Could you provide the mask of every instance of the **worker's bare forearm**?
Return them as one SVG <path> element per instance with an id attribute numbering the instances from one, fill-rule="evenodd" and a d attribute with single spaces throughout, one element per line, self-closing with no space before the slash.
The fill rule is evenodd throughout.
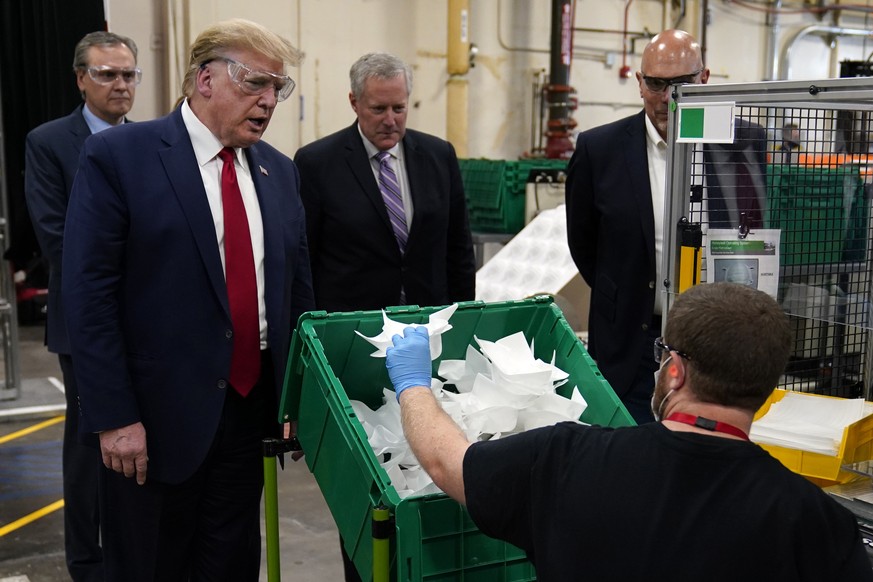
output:
<path id="1" fill-rule="evenodd" d="M 467 449 L 470 445 L 464 434 L 452 419 L 442 409 L 428 387 L 416 387 L 405 390 L 400 396 L 401 418 L 405 435 L 413 452 L 425 470 L 443 491 L 461 503 L 465 503 L 463 476 L 463 460 Z"/>

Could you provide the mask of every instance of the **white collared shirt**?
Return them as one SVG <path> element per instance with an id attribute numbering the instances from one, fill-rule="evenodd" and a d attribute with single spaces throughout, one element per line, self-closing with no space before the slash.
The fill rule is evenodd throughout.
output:
<path id="1" fill-rule="evenodd" d="M 407 172 L 406 173 L 404 152 L 401 140 L 395 146 L 386 151 L 391 154 L 390 163 L 397 177 L 401 190 L 401 197 L 403 202 L 407 225 L 407 231 L 411 230 L 413 218 L 413 206 Z M 377 185 L 379 181 L 380 162 L 374 157 L 381 151 L 364 136 L 358 124 L 357 127 L 364 145 Z"/>
<path id="2" fill-rule="evenodd" d="M 667 145 L 647 115 L 644 115 L 645 120 L 648 169 L 652 199 L 652 205 L 654 217 L 655 264 L 656 270 L 654 308 L 654 315 L 661 315 L 661 281 L 663 281 L 662 265 L 663 251 L 665 200 L 666 165 L 667 153 Z"/>
<path id="3" fill-rule="evenodd" d="M 223 207 L 221 192 L 221 174 L 223 163 L 217 156 L 224 147 L 212 133 L 197 117 L 185 99 L 182 105 L 182 117 L 192 143 L 215 227 L 218 246 L 223 270 L 225 266 Z M 234 148 L 236 174 L 246 212 L 250 232 L 257 279 L 261 349 L 267 348 L 267 330 L 264 295 L 264 240 L 263 223 L 258 199 L 247 160 L 241 148 Z"/>

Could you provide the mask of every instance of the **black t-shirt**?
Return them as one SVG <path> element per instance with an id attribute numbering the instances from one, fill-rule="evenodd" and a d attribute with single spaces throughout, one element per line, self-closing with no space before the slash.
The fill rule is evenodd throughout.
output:
<path id="1" fill-rule="evenodd" d="M 467 510 L 484 533 L 522 547 L 536 566 L 539 582 L 563 580 L 719 580 L 816 581 L 873 580 L 873 574 L 853 516 L 809 481 L 789 471 L 762 449 L 751 443 L 705 435 L 670 431 L 659 423 L 619 429 L 591 428 L 569 422 L 495 441 L 473 444 L 465 455 L 463 468 Z"/>

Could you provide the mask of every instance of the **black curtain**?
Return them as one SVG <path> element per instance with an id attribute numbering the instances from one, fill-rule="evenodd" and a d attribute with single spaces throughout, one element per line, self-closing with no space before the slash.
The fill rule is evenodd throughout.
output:
<path id="1" fill-rule="evenodd" d="M 49 120 L 69 114 L 81 101 L 72 67 L 75 45 L 86 33 L 106 29 L 103 0 L 0 0 L 0 102 L 2 106 L 5 161 L 5 178 L 9 200 L 10 239 L 5 256 L 18 269 L 24 269 L 39 256 L 39 249 L 27 211 L 24 196 L 24 151 L 26 134 L 35 127 Z"/>

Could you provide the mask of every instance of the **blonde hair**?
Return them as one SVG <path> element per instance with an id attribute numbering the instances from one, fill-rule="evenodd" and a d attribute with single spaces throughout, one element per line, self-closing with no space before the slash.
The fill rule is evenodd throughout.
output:
<path id="1" fill-rule="evenodd" d="M 222 58 L 227 50 L 251 50 L 274 60 L 281 61 L 286 66 L 296 66 L 302 61 L 304 54 L 287 40 L 256 23 L 245 19 L 233 19 L 217 23 L 202 31 L 191 46 L 189 63 L 183 84 L 183 94 L 190 98 L 194 91 L 197 73 L 203 65 L 218 58 Z"/>

